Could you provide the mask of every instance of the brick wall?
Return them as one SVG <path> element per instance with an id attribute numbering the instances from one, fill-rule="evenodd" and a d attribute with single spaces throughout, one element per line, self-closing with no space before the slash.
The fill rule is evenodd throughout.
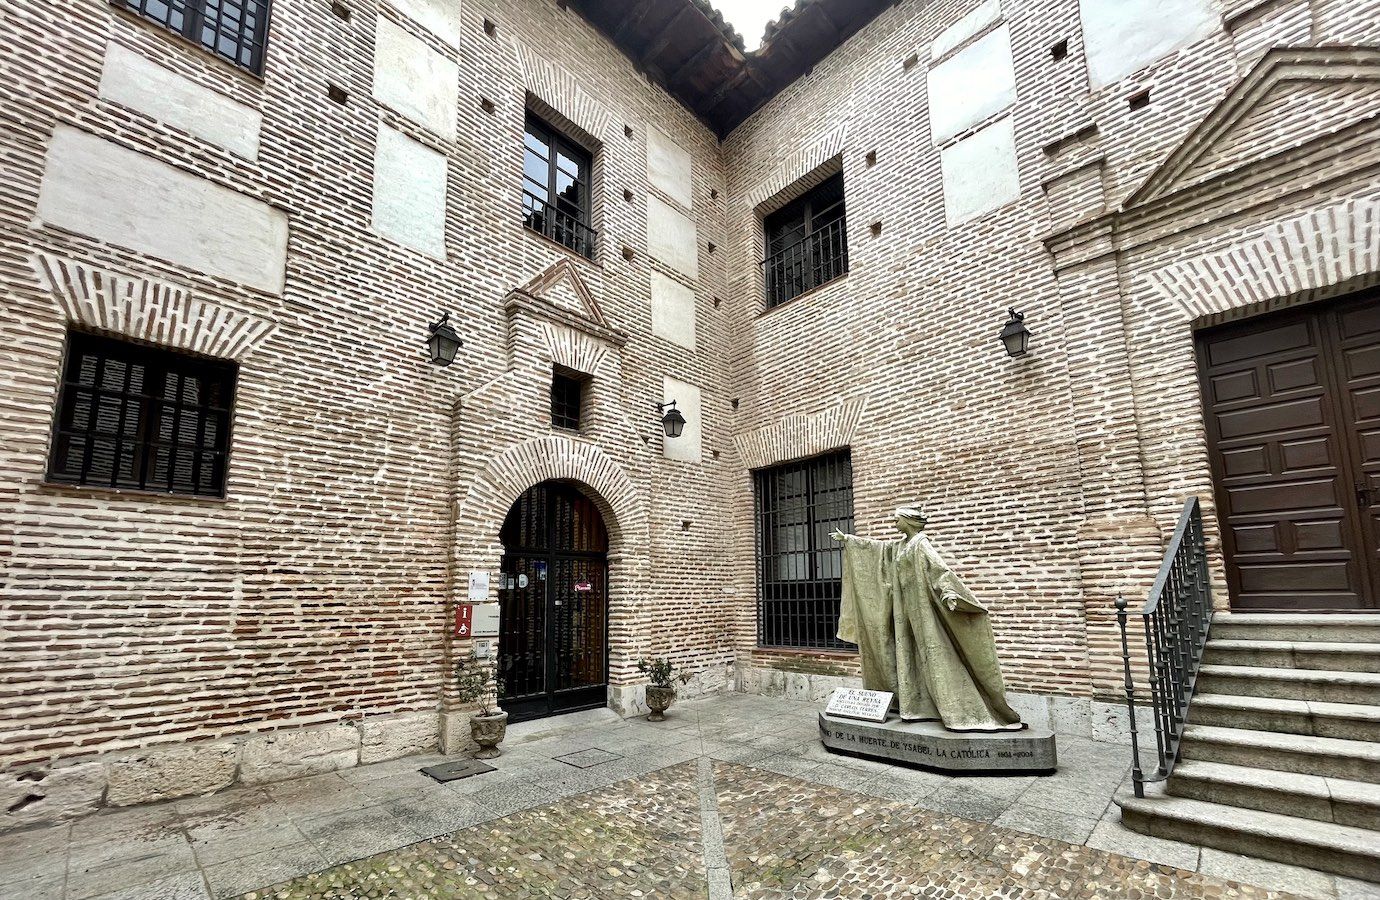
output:
<path id="1" fill-rule="evenodd" d="M 1121 688 L 1112 601 L 1144 598 L 1186 494 L 1212 499 L 1193 356 L 1192 326 L 1201 314 L 1273 301 L 1275 306 L 1339 292 L 1380 267 L 1373 255 L 1374 148 L 1342 153 L 1343 136 L 1376 133 L 1369 53 L 1344 48 L 1376 41 L 1380 5 L 1328 2 L 1237 3 L 1211 10 L 1211 27 L 1112 83 L 1094 88 L 1086 63 L 1087 38 L 1078 3 L 954 2 L 896 5 L 728 136 L 724 156 L 732 208 L 733 369 L 740 487 L 744 470 L 845 444 L 853 450 L 857 531 L 887 536 L 891 508 L 918 500 L 930 511 L 929 532 L 978 594 L 988 600 L 1009 686 L 1019 692 L 1114 699 Z M 1014 116 L 1019 195 L 1007 204 L 956 224 L 946 219 L 943 155 L 954 144 L 931 139 L 926 75 L 1002 27 L 1010 34 L 1015 99 L 969 130 Z M 761 219 L 812 174 L 840 164 L 845 177 L 851 273 L 784 306 L 766 310 L 757 265 L 763 254 Z M 830 441 L 771 446 L 740 438 L 791 428 L 797 417 L 828 416 L 840 401 L 864 406 L 849 432 Z M 769 689 L 765 669 L 791 669 L 777 654 L 756 650 L 751 608 L 745 603 L 736 628 L 744 689 L 790 690 L 780 677 Z M 1173 198 L 1143 213 L 1116 212 L 1182 143 L 1186 172 L 1160 174 Z M 750 494 L 737 492 L 736 593 L 752 597 Z M 995 340 L 1010 306 L 1023 311 L 1034 336 L 1027 358 L 1008 360 Z M 1274 46 L 1336 47 L 1326 59 L 1259 61 Z M 1207 118 L 1237 84 L 1239 119 Z M 1302 146 L 1315 148 L 1315 164 L 1289 175 Z M 1150 104 L 1134 110 L 1128 100 L 1148 88 Z M 1218 558 L 1217 599 L 1226 603 Z M 1066 40 L 1062 60 L 1050 51 Z"/>
<path id="2" fill-rule="evenodd" d="M 6 826 L 90 808 L 119 759 L 169 765 L 155 750 L 188 742 L 217 749 L 211 767 L 185 787 L 205 791 L 237 776 L 264 780 L 263 750 L 227 752 L 266 732 L 317 734 L 300 752 L 328 769 L 358 758 L 367 723 L 405 719 L 413 736 L 396 742 L 393 754 L 437 738 L 438 708 L 450 708 L 450 644 L 450 604 L 472 568 L 498 572 L 498 526 L 517 495 L 544 478 L 576 478 L 596 495 L 612 533 L 611 681 L 631 683 L 639 654 L 670 654 L 712 690 L 732 656 L 723 634 L 727 476 L 725 325 L 710 298 L 723 295 L 723 262 L 704 248 L 722 231 L 720 151 L 714 136 L 577 16 L 547 2 L 389 5 L 351 0 L 347 20 L 318 0 L 275 0 L 265 77 L 254 78 L 99 0 L 17 5 L 0 14 L 3 189 L 0 193 L 0 570 L 0 763 Z M 240 362 L 227 498 L 214 501 L 53 486 L 43 480 L 65 330 L 69 322 Z M 209 273 L 191 257 L 142 252 L 38 220 L 51 135 L 64 128 L 96 136 L 287 215 L 289 226 L 282 290 Z M 694 291 L 698 321 L 694 351 L 651 334 L 650 274 L 667 268 L 647 255 L 647 131 L 653 126 L 690 154 L 699 277 L 669 273 Z M 519 193 L 524 106 L 529 104 L 594 147 L 596 259 L 579 258 L 522 227 Z M 98 94 L 109 48 L 126 48 L 261 119 L 254 158 Z M 387 239 L 371 228 L 371 174 L 380 123 L 447 159 L 443 259 Z M 381 16 L 458 69 L 455 133 L 438 134 L 373 98 L 373 40 Z M 664 459 L 656 403 L 667 375 L 701 388 L 705 452 L 697 464 Z M 590 424 L 576 437 L 552 432 L 546 398 L 553 362 L 592 374 Z M 466 343 L 455 366 L 439 369 L 425 362 L 426 325 L 445 309 Z M 542 317 L 504 305 L 522 288 L 561 315 Z M 592 298 L 606 327 L 596 338 L 580 297 Z M 404 12 L 459 11 L 423 26 Z M 328 84 L 349 92 L 343 106 L 327 97 Z M 277 744 L 288 775 L 293 748 Z M 559 278 L 534 279 L 560 262 Z M 122 803 L 140 792 L 111 788 Z"/>

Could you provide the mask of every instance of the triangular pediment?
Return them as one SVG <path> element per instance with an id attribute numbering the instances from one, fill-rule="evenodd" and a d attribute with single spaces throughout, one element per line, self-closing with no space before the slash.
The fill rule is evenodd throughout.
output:
<path id="1" fill-rule="evenodd" d="M 1279 48 L 1270 51 L 1246 74 L 1126 202 L 1127 209 L 1252 168 L 1264 168 L 1288 158 L 1292 151 L 1348 130 L 1380 126 L 1380 48 L 1334 47 L 1330 48 Z"/>
<path id="2" fill-rule="evenodd" d="M 610 327 L 593 295 L 576 267 L 570 260 L 562 258 L 513 292 L 542 301 L 563 311 L 587 319 L 593 324 L 602 328 Z"/>

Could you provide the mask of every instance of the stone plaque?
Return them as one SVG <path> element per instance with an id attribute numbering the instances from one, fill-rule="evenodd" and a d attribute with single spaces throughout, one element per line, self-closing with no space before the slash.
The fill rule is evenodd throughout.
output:
<path id="1" fill-rule="evenodd" d="M 952 732 L 937 722 L 909 722 L 897 719 L 881 724 L 857 721 L 820 713 L 818 718 L 822 744 L 832 751 L 911 765 L 953 774 L 1052 774 L 1057 768 L 1055 737 L 1048 729 L 1031 727 L 1016 731 L 986 732 Z"/>
<path id="2" fill-rule="evenodd" d="M 893 693 L 855 688 L 836 688 L 831 695 L 825 712 L 829 715 L 880 723 L 886 720 L 893 698 Z"/>

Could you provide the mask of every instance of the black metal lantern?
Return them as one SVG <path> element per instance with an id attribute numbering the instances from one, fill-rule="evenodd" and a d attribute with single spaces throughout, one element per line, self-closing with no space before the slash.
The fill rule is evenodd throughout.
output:
<path id="1" fill-rule="evenodd" d="M 427 341 L 427 346 L 430 359 L 432 363 L 443 366 L 447 366 L 453 363 L 459 349 L 463 343 L 454 329 L 448 322 L 449 312 L 444 312 L 438 321 L 429 326 L 430 336 Z"/>
<path id="2" fill-rule="evenodd" d="M 1010 317 L 1003 328 L 999 337 L 1009 357 L 1015 358 L 1024 355 L 1028 349 L 1030 334 L 1024 323 L 1024 315 L 1014 309 L 1009 309 Z"/>
<path id="3" fill-rule="evenodd" d="M 666 403 L 657 403 L 656 407 L 658 411 L 663 411 L 662 423 L 665 435 L 669 438 L 678 438 L 682 433 L 686 422 L 685 418 L 676 407 L 676 401 L 672 400 Z"/>

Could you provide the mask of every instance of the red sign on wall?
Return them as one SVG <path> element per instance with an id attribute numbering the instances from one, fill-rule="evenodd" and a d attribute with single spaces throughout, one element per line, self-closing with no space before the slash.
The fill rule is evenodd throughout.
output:
<path id="1" fill-rule="evenodd" d="M 460 637 L 467 637 L 471 636 L 472 630 L 472 624 L 473 608 L 472 604 L 459 604 L 456 608 L 456 635 Z"/>

